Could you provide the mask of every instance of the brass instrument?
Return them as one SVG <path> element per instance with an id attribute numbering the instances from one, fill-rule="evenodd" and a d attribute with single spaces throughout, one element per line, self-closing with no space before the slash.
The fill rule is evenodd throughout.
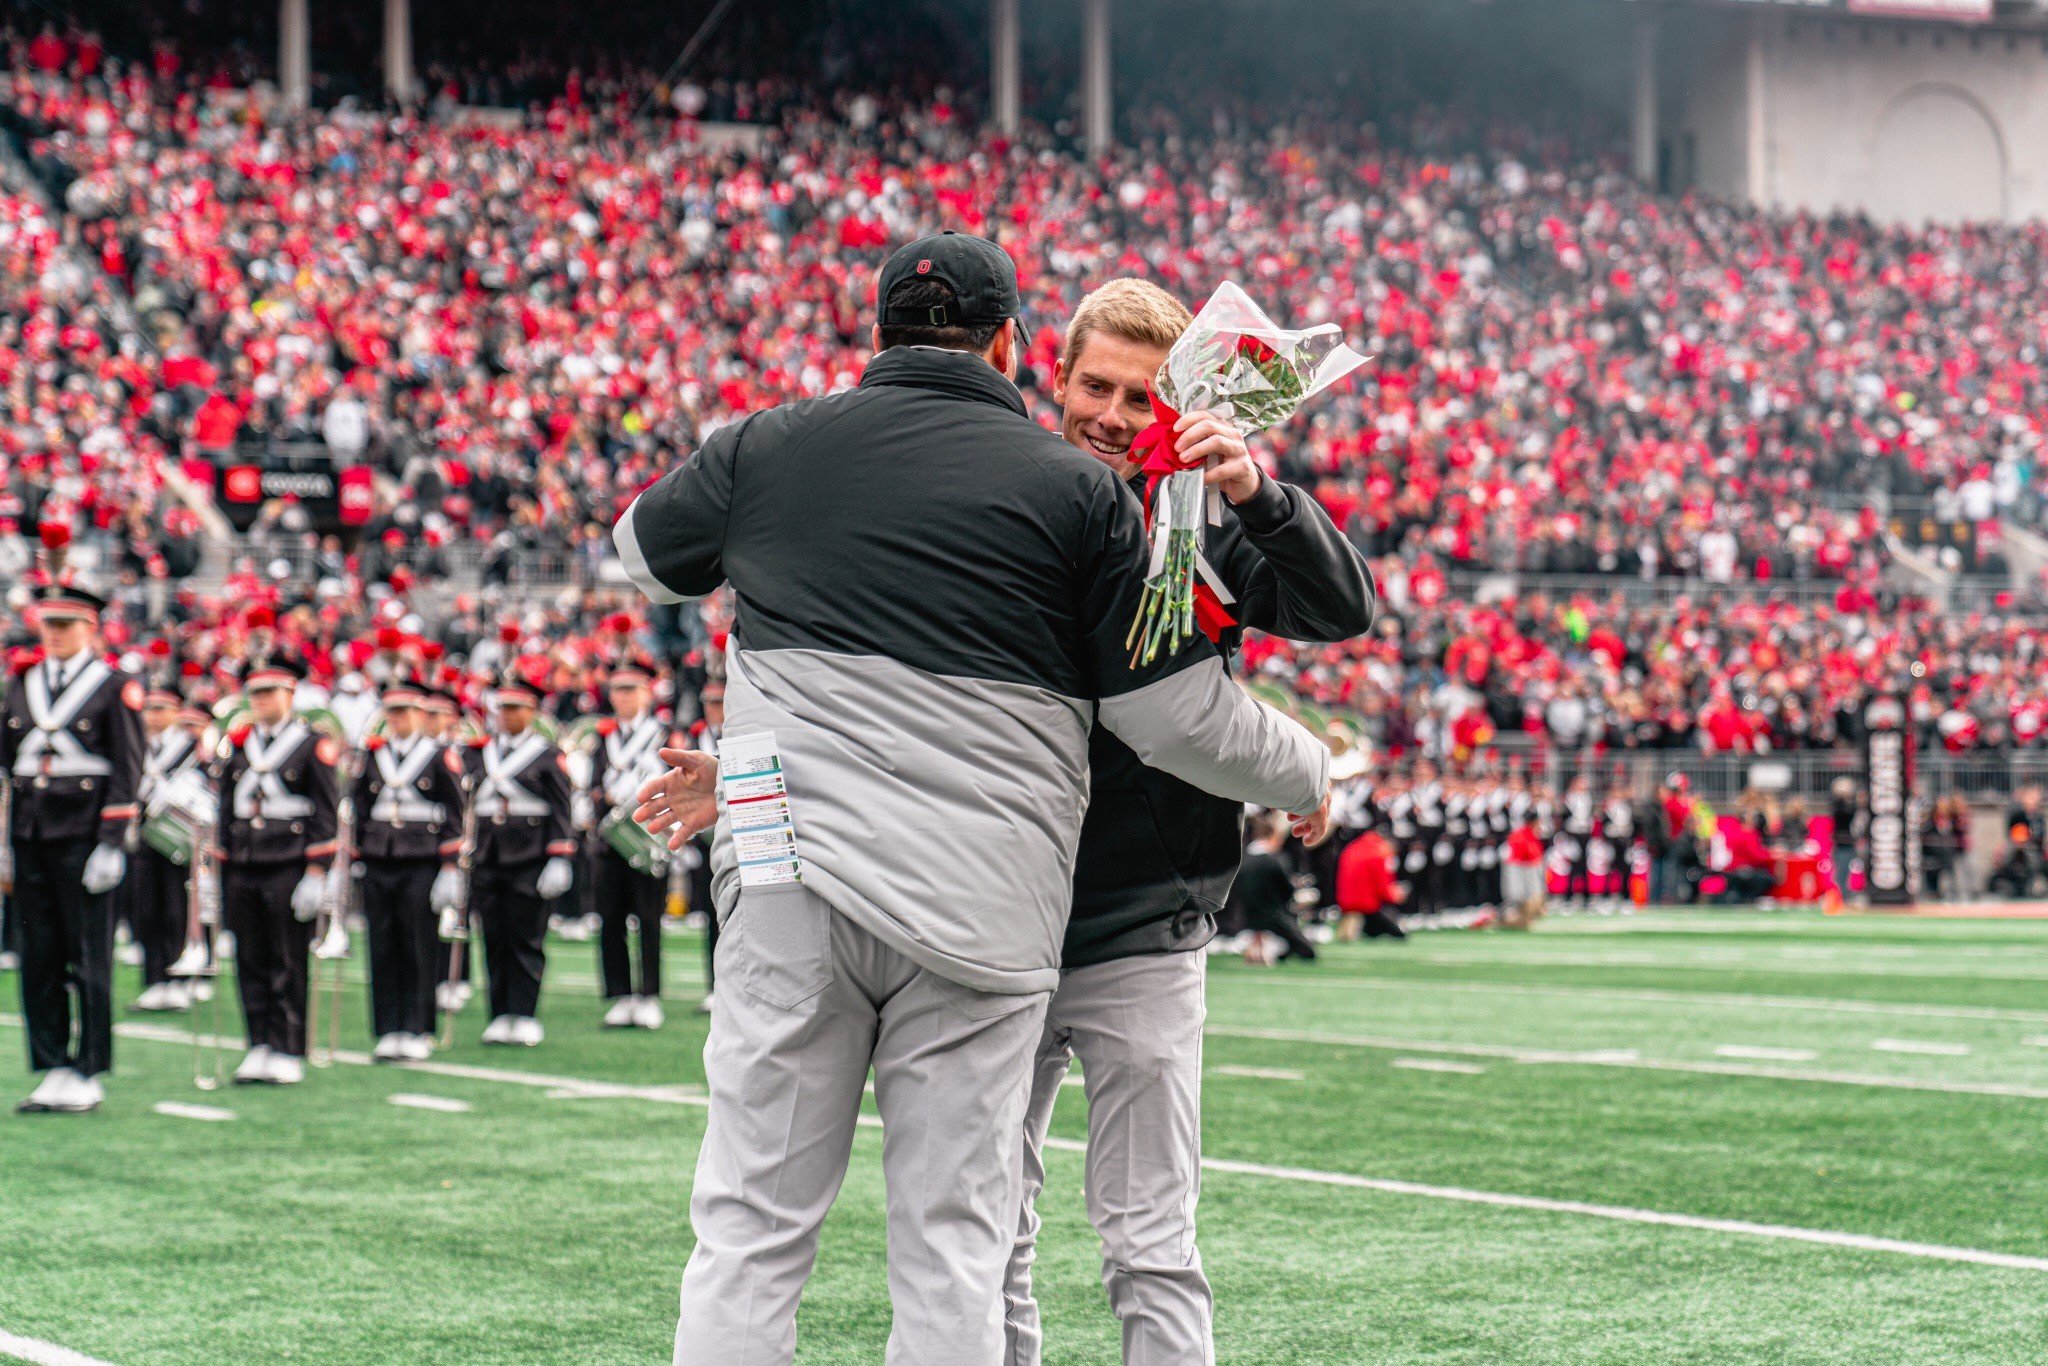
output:
<path id="1" fill-rule="evenodd" d="M 203 1092 L 218 1089 L 225 1079 L 223 1024 L 224 1001 L 219 982 L 220 968 L 209 942 L 208 929 L 218 925 L 220 884 L 214 851 L 215 832 L 212 821 L 195 830 L 187 872 L 188 907 L 185 945 L 178 958 L 167 968 L 167 976 L 190 983 L 193 999 L 190 1019 L 194 1048 L 194 1085 Z M 216 744 L 216 758 L 224 760 L 232 747 L 223 735 Z"/>
<path id="2" fill-rule="evenodd" d="M 352 788 L 365 751 L 356 747 L 346 749 L 335 773 L 338 795 L 336 853 L 329 870 L 328 887 L 312 949 L 308 1010 L 308 1064 L 321 1068 L 331 1066 L 339 1043 L 341 1011 L 345 987 L 344 964 L 352 955 L 347 922 L 353 884 L 357 816 Z M 327 1032 L 325 1043 L 320 1042 L 323 1023 Z M 307 713 L 300 713 L 317 724 L 319 720 Z"/>
<path id="3" fill-rule="evenodd" d="M 459 892 L 456 904 L 442 912 L 438 928 L 439 939 L 448 944 L 448 969 L 443 983 L 449 990 L 442 992 L 441 1026 L 434 1043 L 436 1051 L 444 1051 L 453 1046 L 456 1013 L 444 1005 L 460 978 L 463 946 L 470 938 L 470 893 L 477 838 L 477 784 L 475 776 L 465 770 L 461 783 L 464 807 L 457 861 Z"/>

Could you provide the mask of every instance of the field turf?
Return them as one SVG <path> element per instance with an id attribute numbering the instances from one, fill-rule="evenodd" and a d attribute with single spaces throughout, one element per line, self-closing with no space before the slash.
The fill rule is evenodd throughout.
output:
<path id="1" fill-rule="evenodd" d="M 1534 934 L 1435 933 L 1401 945 L 1332 946 L 1318 964 L 1260 970 L 1212 959 L 1201 1246 L 1218 1296 L 1218 1359 L 1226 1363 L 1497 1362 L 2040 1362 L 2048 1359 L 2048 922 L 1897 920 L 1794 913 L 1671 913 L 1551 921 Z M 425 1067 L 369 1067 L 361 987 L 351 988 L 346 1060 L 295 1089 L 193 1090 L 183 1016 L 126 1016 L 104 1110 L 87 1118 L 0 1115 L 0 1332 L 120 1363 L 647 1362 L 667 1359 L 677 1280 L 690 1246 L 686 1195 L 703 1122 L 698 943 L 671 939 L 670 1027 L 658 1034 L 600 1031 L 592 945 L 553 942 L 541 1049 L 482 1049 L 473 1006 L 456 1048 Z M 864 1127 L 800 1317 L 800 1362 L 879 1362 L 888 1330 L 878 1130 Z M 1082 1093 L 1071 1087 L 1057 1115 L 1039 1270 L 1052 1363 L 1113 1362 L 1117 1340 L 1081 1205 Z M 0 1026 L 0 1096 L 27 1090 L 18 1020 Z M 226 1123 L 157 1113 L 165 1101 L 231 1109 Z M 391 1103 L 394 1094 L 466 1103 L 453 1111 Z"/>

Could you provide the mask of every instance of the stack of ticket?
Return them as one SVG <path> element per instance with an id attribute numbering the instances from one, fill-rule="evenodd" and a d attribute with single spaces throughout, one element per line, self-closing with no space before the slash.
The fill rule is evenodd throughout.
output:
<path id="1" fill-rule="evenodd" d="M 723 799 L 743 889 L 786 884 L 802 881 L 790 801 L 773 731 L 724 737 L 718 755 Z"/>

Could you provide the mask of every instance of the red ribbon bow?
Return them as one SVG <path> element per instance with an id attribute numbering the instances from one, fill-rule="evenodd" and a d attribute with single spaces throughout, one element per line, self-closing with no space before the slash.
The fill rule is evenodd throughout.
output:
<path id="1" fill-rule="evenodd" d="M 1131 441 L 1130 456 L 1147 477 L 1144 501 L 1146 528 L 1150 530 L 1154 521 L 1159 485 L 1168 475 L 1194 468 L 1200 461 L 1184 459 L 1176 448 L 1176 426 L 1182 416 L 1148 387 L 1147 394 L 1154 420 Z M 1238 624 L 1214 590 L 1198 577 L 1193 591 L 1196 626 L 1214 643 L 1220 643 L 1222 632 Z"/>

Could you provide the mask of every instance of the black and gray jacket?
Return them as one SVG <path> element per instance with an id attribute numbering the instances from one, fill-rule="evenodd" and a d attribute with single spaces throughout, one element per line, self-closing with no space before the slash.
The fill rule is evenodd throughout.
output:
<path id="1" fill-rule="evenodd" d="M 1244 808 L 1143 763 L 1114 733 L 1099 728 L 1090 739 L 1093 792 L 1081 835 L 1073 907 L 1062 963 L 1069 969 L 1131 956 L 1201 948 L 1210 938 L 1242 856 Z M 1234 656 L 1246 627 L 1305 642 L 1344 640 L 1370 630 L 1377 605 L 1369 568 L 1312 496 L 1300 489 L 1265 479 L 1258 493 L 1237 507 L 1226 507 L 1221 525 L 1206 529 L 1204 556 L 1236 601 L 1228 608 L 1240 624 L 1219 641 L 1226 655 Z"/>
<path id="2" fill-rule="evenodd" d="M 1088 800 L 1090 718 L 1117 734 L 1145 762 L 1233 800 L 1304 810 L 1322 800 L 1329 751 L 1306 732 L 1238 690 L 1207 640 L 1134 668 L 1125 638 L 1139 601 L 1146 558 L 1141 508 L 1109 469 L 1030 421 L 1015 386 L 974 355 L 899 347 L 875 357 L 856 391 L 771 409 L 717 430 L 684 465 L 644 492 L 619 521 L 614 537 L 629 577 L 655 600 L 669 603 L 731 583 L 738 610 L 729 653 L 724 740 L 773 731 L 790 795 L 804 885 L 870 933 L 936 974 L 982 990 L 1028 994 L 1056 986 L 1082 818 Z M 714 894 L 722 917 L 733 913 L 739 885 L 725 819 L 713 843 Z"/>

